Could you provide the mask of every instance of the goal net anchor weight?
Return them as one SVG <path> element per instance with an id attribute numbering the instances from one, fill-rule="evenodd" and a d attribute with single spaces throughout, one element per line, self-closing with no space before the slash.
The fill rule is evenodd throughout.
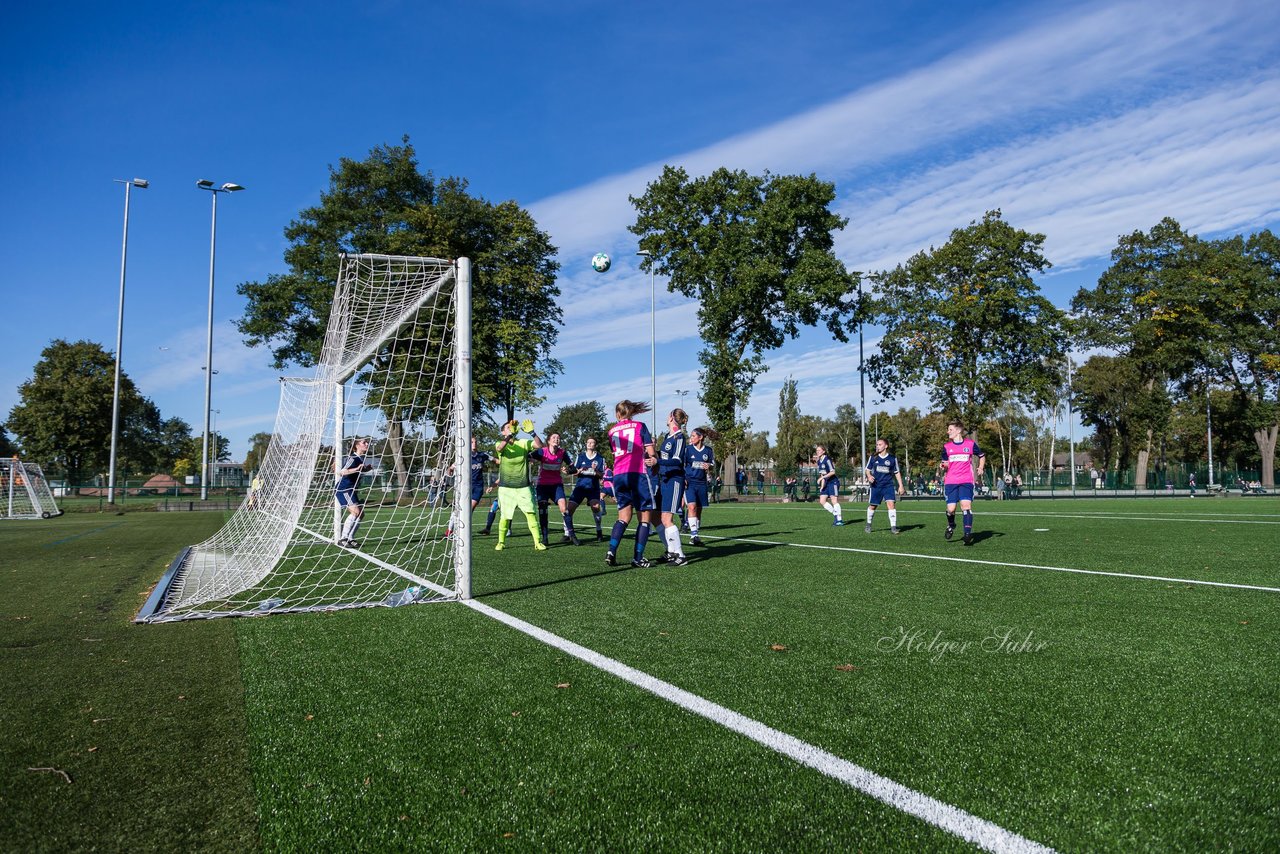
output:
<path id="1" fill-rule="evenodd" d="M 283 378 L 275 429 L 258 473 L 260 485 L 214 537 L 185 549 L 170 566 L 135 619 L 144 622 L 334 609 L 470 598 L 470 498 L 468 486 L 471 424 L 470 261 L 383 255 L 343 255 L 321 356 L 313 378 Z M 336 501 L 337 476 L 358 437 L 371 440 L 355 490 L 363 511 L 351 544 L 337 545 L 349 512 Z"/>

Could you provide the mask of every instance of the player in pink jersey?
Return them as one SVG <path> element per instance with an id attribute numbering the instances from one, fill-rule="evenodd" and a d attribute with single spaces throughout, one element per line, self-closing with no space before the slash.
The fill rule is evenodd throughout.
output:
<path id="1" fill-rule="evenodd" d="M 573 527 L 571 516 L 567 513 L 567 504 L 563 481 L 563 472 L 569 468 L 568 452 L 560 445 L 560 433 L 553 433 L 548 436 L 546 445 L 530 454 L 530 460 L 539 466 L 535 489 L 538 501 L 540 529 L 544 543 L 549 543 L 549 505 L 554 501 L 560 510 L 566 534 L 564 540 L 580 546 Z"/>
<path id="2" fill-rule="evenodd" d="M 608 431 L 609 442 L 614 455 L 613 474 L 613 488 L 618 510 L 618 519 L 613 526 L 605 562 L 609 566 L 615 566 L 617 551 L 634 511 L 639 511 L 634 556 L 630 564 L 634 567 L 647 567 L 651 565 L 643 555 L 652 524 L 655 506 L 654 487 L 648 467 L 655 462 L 654 440 L 646 424 L 631 417 L 649 411 L 649 404 L 623 400 L 617 404 L 615 410 L 618 420 Z"/>
<path id="3" fill-rule="evenodd" d="M 958 421 L 952 421 L 947 426 L 949 440 L 944 446 L 939 468 L 943 478 L 947 517 L 947 527 L 944 534 L 944 539 L 951 540 L 955 529 L 955 511 L 958 503 L 963 513 L 963 542 L 967 546 L 972 544 L 972 503 L 975 481 L 974 462 L 977 464 L 976 478 L 982 478 L 985 465 L 985 455 L 972 438 L 965 438 L 963 424 Z"/>

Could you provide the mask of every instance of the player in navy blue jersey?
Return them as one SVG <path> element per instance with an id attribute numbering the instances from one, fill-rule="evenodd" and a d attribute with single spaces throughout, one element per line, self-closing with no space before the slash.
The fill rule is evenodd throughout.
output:
<path id="1" fill-rule="evenodd" d="M 687 413 L 678 407 L 669 414 L 667 423 L 668 433 L 658 453 L 657 465 L 660 485 L 660 522 L 667 547 L 665 558 L 669 565 L 678 566 L 688 563 L 688 559 L 683 552 L 679 526 L 675 522 L 675 518 L 684 499 L 686 488 L 685 472 L 688 459 L 688 440 L 683 430 L 688 418 Z"/>
<path id="2" fill-rule="evenodd" d="M 363 503 L 356 490 L 361 476 L 373 467 L 364 460 L 370 445 L 368 438 L 359 438 L 353 441 L 351 454 L 342 461 L 336 472 L 335 496 L 339 505 L 347 509 L 348 517 L 344 523 L 336 545 L 348 548 L 358 548 L 359 543 L 353 539 L 363 516 Z"/>
<path id="3" fill-rule="evenodd" d="M 570 522 L 577 507 L 585 502 L 591 508 L 595 522 L 597 543 L 603 540 L 602 526 L 605 510 L 601 500 L 602 488 L 601 484 L 605 471 L 605 458 L 597 452 L 597 442 L 595 437 L 587 437 L 586 442 L 586 450 L 578 454 L 573 466 L 577 478 L 567 506 L 567 515 Z"/>
<path id="4" fill-rule="evenodd" d="M 817 445 L 815 459 L 817 465 L 819 501 L 824 510 L 831 513 L 834 517 L 833 526 L 843 526 L 842 513 L 839 501 L 839 479 L 833 462 L 827 453 L 825 445 Z"/>
<path id="5" fill-rule="evenodd" d="M 887 508 L 892 534 L 900 534 L 897 523 L 895 482 L 897 491 L 906 492 L 896 456 L 890 453 L 887 439 L 881 438 L 876 440 L 876 453 L 867 463 L 866 475 L 870 490 L 869 501 L 866 518 L 865 533 L 871 533 L 874 514 L 879 504 L 884 503 Z"/>
<path id="6" fill-rule="evenodd" d="M 716 465 L 713 448 L 706 444 L 706 440 L 719 438 L 715 431 L 707 427 L 699 427 L 690 432 L 690 444 L 686 453 L 685 477 L 686 483 L 686 504 L 691 536 L 690 545 L 699 546 L 703 545 L 699 535 L 702 508 L 709 503 L 709 484 L 714 475 Z"/>
<path id="7" fill-rule="evenodd" d="M 490 459 L 490 455 L 482 451 L 477 450 L 477 439 L 473 434 L 471 441 L 470 481 L 471 485 L 470 494 L 471 503 L 470 507 L 473 512 L 483 497 L 485 491 L 484 470 Z M 453 533 L 453 525 L 450 521 L 445 537 L 451 537 Z"/>

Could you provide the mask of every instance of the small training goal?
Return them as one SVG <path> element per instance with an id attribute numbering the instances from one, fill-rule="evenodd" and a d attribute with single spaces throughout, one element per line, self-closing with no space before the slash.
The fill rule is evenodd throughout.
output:
<path id="1" fill-rule="evenodd" d="M 17 456 L 10 459 L 0 460 L 0 501 L 4 501 L 6 519 L 45 519 L 61 515 L 62 511 L 57 506 L 51 489 L 39 464 L 21 461 Z"/>
<path id="2" fill-rule="evenodd" d="M 470 261 L 376 255 L 344 255 L 322 350 L 313 378 L 282 378 L 275 426 L 252 491 L 221 530 L 204 542 L 186 548 L 173 562 L 136 618 L 140 622 L 336 609 L 470 597 L 470 509 L 468 484 L 471 405 L 470 314 Z M 350 511 L 338 503 L 339 471 L 354 469 L 352 457 L 360 439 L 368 441 L 356 473 L 342 483 L 346 497 L 364 508 L 356 533 L 347 536 Z"/>

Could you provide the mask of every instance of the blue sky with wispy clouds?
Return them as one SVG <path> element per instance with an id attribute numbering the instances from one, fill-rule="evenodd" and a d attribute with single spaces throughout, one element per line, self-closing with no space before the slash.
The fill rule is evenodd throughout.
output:
<path id="1" fill-rule="evenodd" d="M 837 184 L 839 211 L 851 221 L 836 243 L 839 256 L 854 270 L 889 268 L 997 206 L 1018 227 L 1045 233 L 1053 268 L 1040 285 L 1060 306 L 1102 271 L 1118 236 L 1171 216 L 1202 235 L 1251 231 L 1280 222 L 1280 5 L 1257 2 L 975 3 L 525 3 L 521 2 L 339 5 L 289 2 L 218 7 L 176 4 L 21 8 L 2 38 L 0 170 L 6 191 L 0 217 L 9 250 L 2 275 L 11 323 L 0 362 L 0 418 L 11 408 L 41 349 L 55 336 L 114 344 L 123 191 L 113 178 L 146 177 L 153 187 L 132 194 L 124 368 L 165 413 L 201 423 L 210 199 L 193 186 L 197 178 L 239 182 L 249 189 L 219 204 L 214 406 L 239 458 L 251 433 L 271 428 L 277 382 L 266 352 L 244 347 L 230 322 L 243 310 L 233 286 L 282 270 L 283 227 L 326 188 L 328 164 L 411 134 L 424 168 L 470 178 L 474 191 L 494 200 L 513 198 L 530 209 L 561 251 L 564 324 L 556 354 L 567 368 L 536 415 L 545 421 L 561 403 L 649 397 L 649 279 L 637 269 L 630 202 L 668 162 L 698 174 L 719 167 L 816 174 Z M 813 329 L 772 355 L 747 410 L 757 428 L 773 429 L 780 384 L 789 375 L 799 379 L 801 409 L 824 416 L 858 397 L 857 350 Z M 674 390 L 698 388 L 696 306 L 658 281 L 658 405 L 674 405 Z M 602 249 L 616 258 L 610 274 L 592 274 L 588 258 Z M 684 402 L 697 422 L 704 413 L 692 394 Z M 919 391 L 897 402 L 924 403 Z"/>

